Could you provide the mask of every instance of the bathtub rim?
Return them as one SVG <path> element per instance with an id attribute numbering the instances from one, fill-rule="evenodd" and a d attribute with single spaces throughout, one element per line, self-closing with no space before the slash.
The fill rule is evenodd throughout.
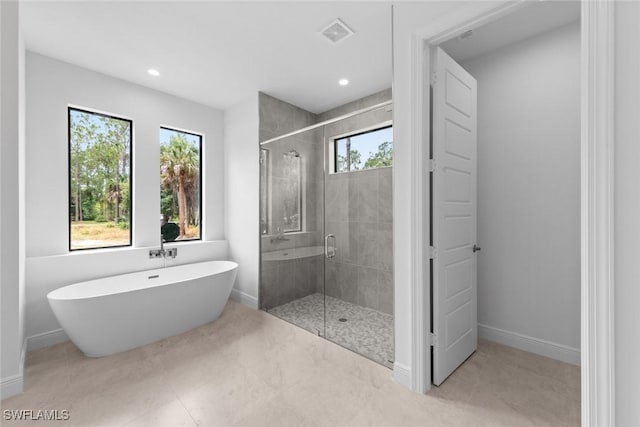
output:
<path id="1" fill-rule="evenodd" d="M 132 292 L 136 292 L 173 285 L 186 281 L 196 280 L 204 277 L 220 275 L 231 272 L 238 269 L 239 265 L 235 261 L 221 260 L 210 260 L 184 264 L 149 269 L 136 271 L 109 276 L 100 277 L 70 284 L 60 287 L 49 292 L 46 296 L 48 301 L 85 300 L 104 297 Z M 134 286 L 123 290 L 111 291 L 106 290 L 88 295 L 64 295 L 64 292 L 70 292 L 72 288 L 81 288 L 89 286 L 95 282 L 103 281 L 107 279 L 115 279 L 127 276 L 139 275 L 156 271 L 164 271 L 172 269 L 182 268 L 204 264 L 215 264 L 226 265 L 226 268 L 215 272 L 208 272 L 186 277 L 179 281 L 172 281 L 164 283 L 157 283 L 150 286 Z"/>

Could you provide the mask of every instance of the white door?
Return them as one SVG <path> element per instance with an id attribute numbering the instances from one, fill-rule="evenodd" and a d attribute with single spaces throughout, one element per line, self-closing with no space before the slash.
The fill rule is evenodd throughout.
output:
<path id="1" fill-rule="evenodd" d="M 477 349 L 477 266 L 476 258 L 477 214 L 477 154 L 476 105 L 477 91 L 475 79 L 441 49 L 436 47 L 432 57 L 435 62 L 435 78 L 432 82 L 433 94 L 433 167 L 432 216 L 434 256 L 432 293 L 433 305 L 433 383 L 439 385 Z"/>

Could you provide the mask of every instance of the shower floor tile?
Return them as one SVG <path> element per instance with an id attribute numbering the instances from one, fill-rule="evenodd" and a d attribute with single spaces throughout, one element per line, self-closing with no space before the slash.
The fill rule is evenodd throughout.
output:
<path id="1" fill-rule="evenodd" d="M 280 318 L 312 332 L 322 334 L 324 321 L 324 313 L 326 304 L 326 332 L 324 336 L 338 344 L 371 359 L 376 362 L 388 367 L 392 367 L 393 353 L 393 316 L 335 298 L 316 293 L 273 308 L 267 311 Z"/>

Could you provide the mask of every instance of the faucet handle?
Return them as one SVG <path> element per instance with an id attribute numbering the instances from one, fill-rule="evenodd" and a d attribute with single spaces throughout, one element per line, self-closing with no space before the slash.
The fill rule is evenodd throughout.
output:
<path id="1" fill-rule="evenodd" d="M 166 250 L 166 257 L 169 257 L 173 259 L 177 257 L 177 248 L 171 248 Z"/>

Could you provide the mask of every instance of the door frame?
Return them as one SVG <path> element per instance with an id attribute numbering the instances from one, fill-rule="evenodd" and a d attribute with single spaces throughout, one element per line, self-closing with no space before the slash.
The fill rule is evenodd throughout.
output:
<path id="1" fill-rule="evenodd" d="M 581 406 L 583 426 L 615 426 L 614 365 L 614 327 L 613 178 L 613 147 L 614 3 L 606 0 L 581 1 L 581 248 Z M 526 6 L 527 1 L 505 2 L 496 7 L 479 13 L 472 7 L 458 8 L 433 22 L 424 30 L 413 33 L 411 41 L 412 70 L 411 89 L 416 98 L 411 106 L 411 149 L 414 154 L 411 166 L 411 185 L 415 209 L 412 213 L 411 227 L 414 231 L 412 244 L 411 317 L 411 354 L 410 385 L 413 390 L 424 393 L 431 388 L 430 319 L 430 281 L 428 268 L 425 267 L 426 251 L 430 237 L 428 223 L 430 179 L 425 159 L 429 158 L 429 146 L 430 122 L 424 119 L 430 117 L 429 86 L 431 79 L 430 49 L 444 41 Z"/>

